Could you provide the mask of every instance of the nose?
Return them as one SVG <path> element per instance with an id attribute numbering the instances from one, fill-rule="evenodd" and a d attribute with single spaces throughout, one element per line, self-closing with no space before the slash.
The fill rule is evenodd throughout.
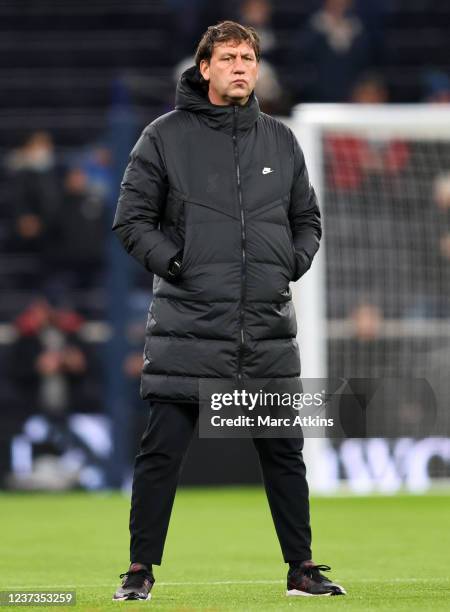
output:
<path id="1" fill-rule="evenodd" d="M 233 64 L 233 72 L 236 73 L 241 74 L 245 72 L 245 66 L 243 61 L 241 57 L 237 56 Z"/>

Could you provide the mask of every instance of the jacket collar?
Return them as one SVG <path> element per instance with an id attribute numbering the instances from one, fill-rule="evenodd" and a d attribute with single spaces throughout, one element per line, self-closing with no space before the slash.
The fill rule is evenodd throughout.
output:
<path id="1" fill-rule="evenodd" d="M 195 65 L 183 72 L 177 84 L 175 106 L 176 110 L 183 110 L 195 113 L 201 115 L 203 120 L 213 129 L 221 130 L 229 134 L 233 133 L 234 125 L 239 132 L 249 130 L 258 119 L 260 113 L 259 104 L 254 92 L 252 92 L 247 103 L 243 106 L 235 105 L 223 106 L 215 105 L 210 102 L 208 98 L 207 93 L 202 83 L 200 72 L 196 66 Z"/>

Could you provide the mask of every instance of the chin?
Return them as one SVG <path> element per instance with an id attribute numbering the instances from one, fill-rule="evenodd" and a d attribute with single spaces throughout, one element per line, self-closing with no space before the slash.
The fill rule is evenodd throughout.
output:
<path id="1" fill-rule="evenodd" d="M 241 100 L 249 97 L 251 92 L 251 91 L 244 90 L 240 88 L 236 89 L 233 89 L 228 95 L 229 98 L 235 101 Z"/>

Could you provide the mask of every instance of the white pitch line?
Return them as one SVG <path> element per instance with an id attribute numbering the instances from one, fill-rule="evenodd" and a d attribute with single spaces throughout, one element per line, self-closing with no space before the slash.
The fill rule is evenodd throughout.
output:
<path id="1" fill-rule="evenodd" d="M 280 584 L 286 582 L 283 580 L 271 580 L 273 581 L 265 580 L 253 580 L 251 581 L 208 581 L 164 582 L 158 581 L 154 582 L 159 586 L 202 586 L 219 585 L 246 584 Z M 100 587 L 104 588 L 109 587 L 114 588 L 117 583 L 111 583 L 109 584 L 85 584 L 63 585 L 39 586 L 40 590 L 49 589 L 58 589 L 91 588 Z M 0 587 L 0 590 L 6 590 L 25 589 L 30 590 L 38 587 L 32 587 L 21 585 L 22 586 Z"/>
<path id="2" fill-rule="evenodd" d="M 226 581 L 196 581 L 174 582 L 161 582 L 156 579 L 155 586 L 205 586 L 240 585 L 244 584 L 248 585 L 255 584 L 255 585 L 262 584 L 283 584 L 285 580 L 246 580 L 238 581 L 234 580 Z M 371 579 L 367 578 L 355 579 L 342 579 L 341 582 L 360 583 L 408 583 L 413 582 L 417 583 L 424 582 L 437 582 L 444 583 L 450 581 L 446 576 L 441 578 L 403 578 L 381 579 Z M 27 585 L 0 587 L 0 590 L 16 590 L 20 589 L 29 590 L 62 589 L 91 588 L 114 588 L 117 583 L 110 583 L 108 584 L 83 584 L 61 585 L 55 585 L 34 587 Z"/>

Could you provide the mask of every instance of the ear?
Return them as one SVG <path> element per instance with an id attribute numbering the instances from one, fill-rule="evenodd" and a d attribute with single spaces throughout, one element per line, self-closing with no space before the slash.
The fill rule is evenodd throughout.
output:
<path id="1" fill-rule="evenodd" d="M 200 63 L 199 69 L 202 76 L 204 80 L 209 81 L 210 77 L 209 70 L 210 66 L 209 65 L 209 61 L 205 59 L 202 59 Z"/>

